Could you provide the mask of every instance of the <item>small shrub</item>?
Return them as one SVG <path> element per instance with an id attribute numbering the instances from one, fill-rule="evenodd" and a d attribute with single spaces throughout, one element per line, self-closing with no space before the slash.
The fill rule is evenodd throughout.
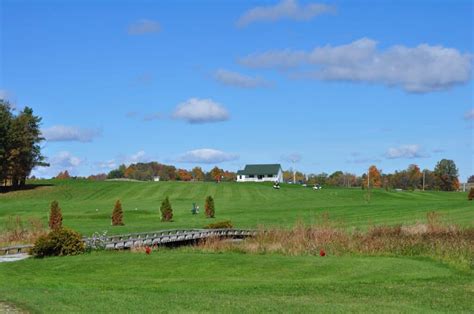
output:
<path id="1" fill-rule="evenodd" d="M 161 221 L 166 222 L 172 221 L 173 216 L 172 207 L 168 197 L 166 197 L 164 201 L 162 203 L 160 208 L 161 216 Z"/>
<path id="2" fill-rule="evenodd" d="M 122 226 L 124 225 L 123 220 L 123 213 L 122 206 L 120 200 L 117 200 L 114 207 L 112 215 L 112 226 Z"/>
<path id="3" fill-rule="evenodd" d="M 207 229 L 232 229 L 233 227 L 233 225 L 231 221 L 229 220 L 225 220 L 227 221 L 222 221 L 214 223 L 209 224 L 203 228 Z"/>
<path id="4" fill-rule="evenodd" d="M 468 195 L 468 200 L 472 201 L 474 198 L 474 188 L 470 188 L 470 191 Z"/>
<path id="5" fill-rule="evenodd" d="M 49 234 L 39 237 L 36 241 L 33 248 L 32 247 L 31 253 L 36 257 L 58 256 L 75 255 L 83 253 L 85 251 L 85 247 L 80 234 L 70 229 L 64 228 L 52 230 Z"/>
<path id="6" fill-rule="evenodd" d="M 57 201 L 53 201 L 51 204 L 50 209 L 49 224 L 49 228 L 52 230 L 60 229 L 62 226 L 62 219 L 63 221 L 61 210 Z"/>
<path id="7" fill-rule="evenodd" d="M 214 201 L 212 197 L 213 196 L 208 196 L 205 201 L 205 213 L 207 218 L 214 218 L 215 216 L 215 210 Z"/>

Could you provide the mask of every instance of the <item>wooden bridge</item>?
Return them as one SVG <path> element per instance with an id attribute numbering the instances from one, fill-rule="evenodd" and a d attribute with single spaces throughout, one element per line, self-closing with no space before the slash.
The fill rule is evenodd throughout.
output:
<path id="1" fill-rule="evenodd" d="M 83 240 L 86 246 L 92 246 L 96 243 L 100 242 L 105 245 L 105 249 L 129 249 L 133 247 L 148 246 L 170 246 L 194 243 L 200 240 L 212 237 L 240 239 L 257 235 L 257 230 L 240 229 L 175 229 L 171 230 L 164 230 L 152 232 L 137 233 L 133 233 L 122 235 L 113 235 L 102 237 L 84 237 Z M 0 255 L 24 253 L 28 252 L 33 246 L 31 243 L 24 245 L 19 245 L 0 248 Z"/>
<path id="2" fill-rule="evenodd" d="M 105 241 L 105 249 L 125 249 L 143 246 L 178 245 L 196 242 L 200 240 L 212 237 L 227 238 L 243 238 L 255 236 L 258 232 L 256 230 L 238 229 L 182 229 L 178 230 L 166 230 L 154 232 L 138 233 L 134 233 L 123 235 L 114 235 L 106 237 Z M 87 238 L 85 241 L 86 245 L 93 239 Z"/>

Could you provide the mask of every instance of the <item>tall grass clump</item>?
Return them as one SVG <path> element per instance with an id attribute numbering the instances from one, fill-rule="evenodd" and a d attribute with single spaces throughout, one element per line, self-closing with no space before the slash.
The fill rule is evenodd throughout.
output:
<path id="1" fill-rule="evenodd" d="M 27 244 L 34 243 L 36 239 L 43 235 L 47 234 L 47 229 L 40 219 L 36 218 L 29 218 L 26 222 L 19 216 L 9 216 L 1 229 L 0 234 L 0 246 L 8 246 L 18 244 Z"/>
<path id="2" fill-rule="evenodd" d="M 414 256 L 428 257 L 455 265 L 463 268 L 474 269 L 474 228 L 461 229 L 456 226 L 441 224 L 439 214 L 432 212 L 427 214 L 427 223 L 404 226 L 400 225 L 390 226 L 374 226 L 365 231 L 350 231 L 332 226 L 329 222 L 316 225 L 306 225 L 300 221 L 291 229 L 260 229 L 256 237 L 249 238 L 237 244 L 215 238 L 201 242 L 198 248 L 210 251 L 233 251 L 256 254 L 275 253 L 286 255 L 319 255 L 322 249 L 329 256 L 337 256 L 351 254 L 355 255 L 384 256 Z"/>

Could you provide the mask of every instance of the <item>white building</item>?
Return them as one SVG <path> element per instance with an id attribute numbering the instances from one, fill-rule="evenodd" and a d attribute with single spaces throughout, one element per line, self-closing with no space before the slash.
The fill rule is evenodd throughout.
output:
<path id="1" fill-rule="evenodd" d="M 254 165 L 246 165 L 244 169 L 237 172 L 237 182 L 283 182 L 283 171 L 280 164 L 256 164 Z"/>
<path id="2" fill-rule="evenodd" d="M 153 181 L 158 182 L 160 181 L 160 176 L 155 176 L 154 178 L 153 176 Z"/>

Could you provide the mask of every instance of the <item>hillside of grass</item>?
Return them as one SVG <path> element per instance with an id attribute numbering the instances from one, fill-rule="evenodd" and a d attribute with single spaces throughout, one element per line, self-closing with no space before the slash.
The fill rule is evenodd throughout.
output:
<path id="1" fill-rule="evenodd" d="M 0 264 L 0 300 L 8 301 L 33 312 L 85 312 L 89 313 L 108 312 L 122 313 L 129 312 L 237 312 L 394 312 L 473 312 L 473 289 L 472 274 L 455 270 L 430 260 L 386 257 L 359 257 L 252 255 L 229 253 L 222 254 L 189 252 L 185 250 L 157 250 L 148 256 L 143 253 L 123 252 L 100 252 L 71 257 L 48 258 L 43 260 L 30 259 L 21 262 Z"/>
<path id="2" fill-rule="evenodd" d="M 177 228 L 201 228 L 211 222 L 223 220 L 231 220 L 237 228 L 254 228 L 260 225 L 271 227 L 277 226 L 290 227 L 300 220 L 309 223 L 317 223 L 326 213 L 332 221 L 345 228 L 359 228 L 364 229 L 373 224 L 410 224 L 419 221 L 424 222 L 428 212 L 435 211 L 440 214 L 443 221 L 467 227 L 474 225 L 474 203 L 467 201 L 467 194 L 457 192 L 407 191 L 399 192 L 395 191 L 373 190 L 370 202 L 366 202 L 366 192 L 360 189 L 325 188 L 319 191 L 294 185 L 283 185 L 280 190 L 274 190 L 271 184 L 253 183 L 163 182 L 98 182 L 83 180 L 48 180 L 36 182 L 37 186 L 33 189 L 0 194 L 0 226 L 4 226 L 6 222 L 14 216 L 39 218 L 46 226 L 50 203 L 54 200 L 59 201 L 64 217 L 64 225 L 75 229 L 86 235 L 99 231 L 108 230 L 109 234 Z M 113 206 L 117 198 L 123 203 L 125 227 L 111 227 L 110 218 Z M 174 210 L 174 221 L 170 223 L 160 222 L 159 209 L 161 202 L 167 195 L 170 199 Z M 216 219 L 206 219 L 204 215 L 204 200 L 207 195 L 214 196 L 216 207 Z M 200 206 L 202 212 L 198 215 L 191 215 L 191 207 L 194 202 Z"/>

